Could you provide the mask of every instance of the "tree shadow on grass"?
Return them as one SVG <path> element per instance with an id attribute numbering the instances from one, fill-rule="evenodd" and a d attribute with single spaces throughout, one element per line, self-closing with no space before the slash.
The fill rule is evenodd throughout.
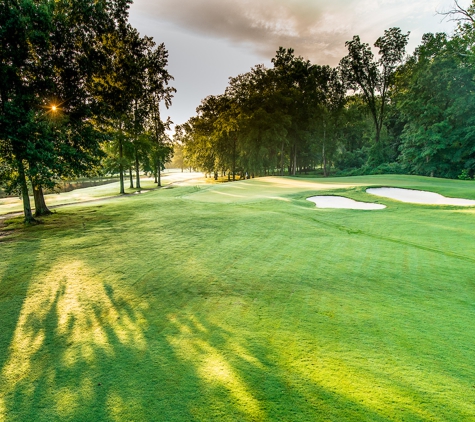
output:
<path id="1" fill-rule="evenodd" d="M 2 262 L 0 266 L 0 295 L 1 318 L 0 343 L 0 420 L 9 420 L 11 415 L 8 404 L 30 391 L 30 384 L 24 393 L 10 388 L 13 383 L 20 382 L 32 370 L 30 358 L 36 354 L 44 340 L 44 332 L 41 322 L 34 313 L 29 312 L 28 308 L 34 301 L 29 303 L 24 299 L 34 288 L 38 274 L 49 270 L 53 261 L 47 258 L 47 253 L 42 252 L 42 239 L 33 239 L 27 238 L 2 245 Z M 39 297 L 39 302 L 34 304 L 36 308 L 41 308 L 44 304 Z"/>
<path id="2" fill-rule="evenodd" d="M 1 370 L 3 399 L 0 420 L 64 421 L 69 420 L 132 420 L 136 421 L 163 420 L 312 420 L 319 417 L 362 415 L 373 420 L 384 420 L 376 412 L 347 398 L 302 378 L 289 382 L 289 374 L 272 359 L 278 352 L 253 337 L 252 342 L 230 327 L 213 323 L 205 317 L 187 313 L 182 317 L 179 309 L 155 314 L 153 318 L 147 317 L 151 301 L 123 301 L 114 291 L 92 275 L 84 262 L 77 261 L 52 266 L 48 276 L 39 283 L 30 286 L 14 328 L 8 356 Z"/>
<path id="3" fill-rule="evenodd" d="M 454 399 L 454 394 L 462 388 L 461 379 L 454 379 L 443 372 L 435 374 L 441 380 L 446 380 L 446 388 L 434 389 L 424 377 L 432 375 L 433 367 L 410 370 L 411 363 L 418 357 L 401 354 L 402 361 L 393 366 L 387 364 L 388 355 L 370 350 L 363 343 L 349 354 L 345 352 L 346 342 L 342 338 L 340 347 L 326 355 L 318 351 L 318 333 L 306 333 L 298 329 L 283 331 L 255 331 L 256 326 L 246 329 L 246 320 L 232 326 L 223 321 L 218 322 L 211 315 L 198 317 L 193 314 L 173 317 L 171 321 L 176 327 L 175 335 L 168 337 L 179 358 L 188 362 L 195 368 L 197 376 L 201 379 L 203 390 L 214 388 L 212 405 L 207 407 L 207 414 L 221 420 L 229 417 L 232 406 L 243 413 L 236 419 L 243 420 L 408 420 L 416 421 L 437 420 L 470 420 L 472 406 Z M 221 401 L 221 408 L 212 407 Z M 381 361 L 369 362 L 379 356 Z"/>
<path id="4" fill-rule="evenodd" d="M 33 241 L 10 243 L 1 245 L 2 259 L 0 263 L 0 299 L 1 319 L 0 342 L 0 367 L 2 367 L 8 358 L 9 354 L 8 348 L 12 341 L 15 331 L 16 324 L 22 308 L 24 296 L 29 287 L 38 263 L 41 247 L 41 240 L 31 240 Z"/>
<path id="5" fill-rule="evenodd" d="M 168 336 L 168 340 L 175 351 L 177 358 L 186 362 L 193 368 L 200 383 L 200 388 L 207 401 L 204 406 L 197 407 L 190 403 L 198 420 L 282 420 L 286 421 L 341 420 L 363 420 L 384 421 L 388 417 L 337 388 L 328 388 L 323 384 L 311 379 L 305 372 L 284 364 L 282 354 L 285 350 L 276 350 L 264 339 L 250 333 L 246 339 L 231 329 L 224 329 L 222 324 L 214 324 L 204 318 L 198 319 L 194 316 L 181 318 L 175 316 L 170 320 L 176 327 L 175 336 Z M 425 420 L 418 415 L 408 412 L 404 415 L 412 420 Z"/>
<path id="6" fill-rule="evenodd" d="M 156 326 L 150 327 L 142 309 L 147 308 L 147 302 L 133 299 L 126 301 L 115 295 L 113 288 L 102 283 L 82 261 L 72 261 L 66 263 L 53 265 L 45 278 L 30 285 L 16 318 L 12 318 L 16 325 L 9 328 L 10 344 L 0 375 L 3 396 L 0 408 L 0 420 L 62 420 L 156 420 L 167 414 L 178 420 L 193 420 L 184 397 L 200 398 L 198 383 L 188 365 L 173 358 L 173 351 L 164 339 L 155 333 Z M 169 392 L 178 390 L 174 400 L 169 400 Z M 136 309 L 131 305 L 139 303 L 141 308 Z"/>
<path id="7" fill-rule="evenodd" d="M 406 409 L 402 415 L 390 415 L 378 408 L 382 401 L 370 394 L 365 398 L 355 390 L 363 386 L 371 393 L 372 383 L 388 374 L 368 370 L 367 364 L 361 367 L 330 357 L 323 365 L 319 356 L 306 349 L 305 340 L 316 334 L 296 329 L 291 332 L 256 331 L 246 325 L 219 319 L 208 304 L 205 285 L 173 301 L 160 286 L 136 285 L 126 292 L 104 282 L 88 264 L 79 260 L 69 260 L 64 263 L 52 263 L 47 274 L 41 281 L 31 282 L 22 304 L 17 310 L 16 325 L 9 327 L 10 346 L 0 372 L 3 399 L 0 409 L 0 420 L 33 420 L 38 421 L 95 420 L 171 421 L 210 420 L 248 421 L 271 420 L 303 421 L 324 420 L 424 420 L 424 414 Z M 224 303 L 225 316 L 242 303 Z M 400 390 L 408 392 L 415 388 L 400 383 Z M 341 376 L 341 384 L 329 378 Z M 312 338 L 312 345 L 318 344 L 318 339 Z"/>

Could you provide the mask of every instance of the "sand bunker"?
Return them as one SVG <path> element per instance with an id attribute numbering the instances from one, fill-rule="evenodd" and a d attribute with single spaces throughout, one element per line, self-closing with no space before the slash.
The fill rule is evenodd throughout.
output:
<path id="1" fill-rule="evenodd" d="M 371 210 L 377 210 L 386 208 L 385 205 L 371 203 L 359 202 L 345 197 L 335 196 L 313 196 L 306 199 L 315 203 L 318 208 L 329 208 L 348 209 Z"/>
<path id="2" fill-rule="evenodd" d="M 370 188 L 366 190 L 366 192 L 373 195 L 392 199 L 408 203 L 435 205 L 445 205 L 468 206 L 475 206 L 475 201 L 466 199 L 456 198 L 449 198 L 433 192 L 415 190 L 396 188 Z"/>

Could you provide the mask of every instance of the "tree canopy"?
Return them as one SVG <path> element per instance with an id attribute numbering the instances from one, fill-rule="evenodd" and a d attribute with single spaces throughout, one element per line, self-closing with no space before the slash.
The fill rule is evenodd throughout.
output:
<path id="1" fill-rule="evenodd" d="M 172 77 L 167 72 L 167 52 L 163 44 L 157 47 L 150 37 L 142 37 L 127 23 L 130 0 L 1 0 L 0 6 L 0 145 L 2 156 L 1 181 L 7 192 L 20 194 L 24 200 L 25 221 L 33 221 L 29 197 L 29 186 L 33 189 L 36 215 L 49 212 L 44 203 L 43 188 L 52 188 L 63 178 L 72 178 L 97 172 L 107 149 L 105 145 L 114 139 L 122 140 L 123 134 L 114 137 L 110 129 L 124 124 L 123 132 L 127 132 L 127 140 L 134 143 L 134 162 L 138 174 L 140 161 L 160 143 L 166 124 L 155 122 L 154 141 L 147 144 L 149 148 L 144 152 L 145 133 L 151 133 L 152 121 L 160 118 L 158 111 L 160 101 L 170 106 L 173 89 L 167 86 Z M 162 131 L 158 136 L 157 127 Z"/>
<path id="2" fill-rule="evenodd" d="M 472 178 L 475 170 L 474 83 L 475 58 L 474 3 L 466 9 L 455 3 L 454 9 L 447 13 L 458 24 L 454 34 L 425 34 L 419 47 L 408 57 L 405 52 L 409 36 L 397 28 L 390 28 L 374 42 L 377 58 L 370 46 L 356 35 L 346 45 L 348 52 L 336 68 L 317 65 L 295 55 L 292 49 L 279 48 L 272 60 L 273 68 L 257 65 L 248 72 L 231 78 L 224 94 L 207 97 L 197 109 L 197 114 L 179 128 L 184 162 L 208 173 L 247 176 L 270 174 L 294 175 L 311 171 L 322 174 L 407 173 L 432 176 Z"/>

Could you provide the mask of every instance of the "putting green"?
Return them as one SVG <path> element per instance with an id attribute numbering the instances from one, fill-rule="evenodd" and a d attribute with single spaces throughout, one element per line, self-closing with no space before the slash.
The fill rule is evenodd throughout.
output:
<path id="1" fill-rule="evenodd" d="M 391 199 L 377 199 L 388 208 L 379 212 L 318 209 L 305 198 L 314 195 L 341 195 L 361 202 L 375 201 L 364 189 L 373 186 L 391 186 L 433 191 L 447 196 L 475 199 L 473 182 L 402 176 L 374 176 L 334 179 L 267 178 L 215 185 L 180 186 L 105 201 L 60 208 L 40 225 L 23 229 L 20 218 L 7 222 L 7 236 L 0 236 L 0 305 L 2 325 L 0 332 L 0 421 L 148 421 L 152 420 L 181 421 L 310 421 L 321 420 L 348 421 L 474 421 L 475 301 L 475 208 L 405 204 Z"/>

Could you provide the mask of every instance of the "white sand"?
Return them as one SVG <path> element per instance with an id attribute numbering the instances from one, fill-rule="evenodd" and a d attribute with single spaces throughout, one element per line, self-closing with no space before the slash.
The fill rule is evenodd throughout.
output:
<path id="1" fill-rule="evenodd" d="M 458 198 L 448 198 L 436 193 L 424 191 L 406 189 L 396 188 L 370 188 L 366 190 L 366 192 L 373 195 L 397 200 L 402 202 L 419 204 L 440 205 L 472 206 L 475 206 L 475 200 L 470 200 Z"/>
<path id="2" fill-rule="evenodd" d="M 327 208 L 350 209 L 373 210 L 383 209 L 387 207 L 384 205 L 371 203 L 359 202 L 345 197 L 335 196 L 313 196 L 306 199 L 315 203 L 318 208 Z"/>

